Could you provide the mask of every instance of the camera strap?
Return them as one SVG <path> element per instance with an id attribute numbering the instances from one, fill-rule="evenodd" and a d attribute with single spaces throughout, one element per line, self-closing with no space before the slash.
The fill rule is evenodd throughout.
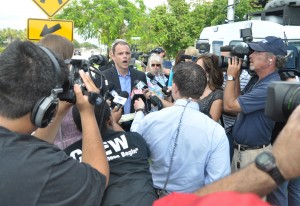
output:
<path id="1" fill-rule="evenodd" d="M 191 101 L 192 100 L 188 99 L 186 105 L 184 107 L 183 111 L 182 111 L 178 126 L 177 126 L 175 139 L 172 152 L 170 160 L 170 164 L 166 180 L 164 185 L 161 191 L 161 192 L 165 191 L 167 184 L 169 180 L 171 169 L 173 163 L 175 151 L 176 145 L 177 147 L 177 142 L 180 129 L 182 121 L 183 115 L 185 111 L 187 106 Z"/>

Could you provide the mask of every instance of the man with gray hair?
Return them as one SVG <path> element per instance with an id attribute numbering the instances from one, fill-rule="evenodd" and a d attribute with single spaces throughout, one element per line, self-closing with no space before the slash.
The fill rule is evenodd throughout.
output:
<path id="1" fill-rule="evenodd" d="M 271 151 L 272 147 L 270 143 L 272 132 L 275 122 L 264 114 L 265 105 L 267 93 L 267 88 L 272 81 L 280 81 L 280 77 L 276 69 L 284 67 L 287 51 L 285 43 L 279 37 L 269 36 L 259 42 L 247 43 L 253 52 L 250 56 L 250 70 L 255 71 L 258 76 L 258 81 L 242 95 L 240 95 L 239 75 L 241 68 L 242 60 L 235 57 L 229 58 L 227 73 L 227 79 L 224 94 L 224 109 L 226 112 L 238 114 L 237 119 L 233 128 L 232 133 L 234 144 L 234 153 L 232 163 L 232 172 L 244 167 L 255 160 L 255 157 L 259 154 L 265 151 Z M 282 190 L 280 193 L 280 187 L 275 196 L 270 199 L 270 203 L 283 206 L 282 201 L 287 197 Z"/>

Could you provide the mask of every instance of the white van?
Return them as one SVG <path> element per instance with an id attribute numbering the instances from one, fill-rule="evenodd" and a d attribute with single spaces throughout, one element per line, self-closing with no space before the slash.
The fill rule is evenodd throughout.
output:
<path id="1" fill-rule="evenodd" d="M 266 13 L 267 11 L 263 11 L 265 20 L 251 20 L 231 23 L 207 27 L 202 30 L 199 38 L 196 43 L 196 48 L 199 49 L 201 53 L 208 52 L 220 55 L 220 47 L 225 46 L 232 45 L 236 46 L 239 45 L 246 46 L 248 45 L 244 42 L 250 40 L 246 38 L 244 40 L 241 36 L 242 30 L 244 36 L 248 36 L 253 38 L 252 41 L 258 41 L 262 40 L 265 36 L 274 36 L 279 37 L 285 40 L 288 46 L 288 53 L 292 53 L 293 61 L 296 61 L 291 68 L 300 68 L 300 61 L 299 54 L 300 48 L 300 6 L 293 6 L 291 11 L 289 10 L 290 6 L 284 6 L 277 9 L 279 12 L 281 8 L 283 12 L 297 12 L 298 15 L 290 15 L 290 19 L 279 19 L 284 17 L 269 16 L 269 18 L 265 18 Z M 299 25 L 287 25 L 288 21 Z M 254 19 L 260 19 L 257 15 Z M 286 13 L 284 15 L 288 16 Z"/>

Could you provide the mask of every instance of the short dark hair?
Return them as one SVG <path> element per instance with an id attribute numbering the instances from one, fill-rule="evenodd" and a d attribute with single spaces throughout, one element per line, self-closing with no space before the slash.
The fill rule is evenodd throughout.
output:
<path id="1" fill-rule="evenodd" d="M 107 129 L 107 121 L 110 119 L 111 113 L 110 107 L 108 105 L 104 100 L 100 105 L 96 105 L 94 108 L 95 115 L 96 119 L 96 121 L 100 130 L 102 136 L 106 131 Z M 80 115 L 78 108 L 75 106 L 74 105 L 72 109 L 73 119 L 77 129 L 81 132 L 82 132 L 82 127 Z"/>
<path id="2" fill-rule="evenodd" d="M 33 43 L 29 41 L 24 41 L 16 40 L 8 45 L 8 47 L 4 50 L 0 56 L 0 115 L 4 117 L 13 119 L 21 117 L 31 112 L 38 100 L 51 94 L 51 90 L 56 86 L 58 80 L 57 75 L 50 59 L 46 53 L 43 50 Z M 57 60 L 62 70 L 63 80 L 68 79 L 68 70 L 62 59 L 53 54 Z"/>
<path id="3" fill-rule="evenodd" d="M 112 53 L 115 54 L 115 49 L 117 45 L 126 45 L 130 48 L 129 44 L 124 40 L 122 39 L 117 39 L 113 42 L 112 47 Z"/>
<path id="4" fill-rule="evenodd" d="M 188 98 L 190 97 L 194 99 L 199 99 L 202 95 L 206 86 L 206 74 L 203 68 L 195 63 L 193 62 L 183 62 L 185 63 L 180 63 L 176 65 L 175 64 L 174 71 L 173 82 L 175 83 L 178 88 L 179 92 L 182 97 Z"/>

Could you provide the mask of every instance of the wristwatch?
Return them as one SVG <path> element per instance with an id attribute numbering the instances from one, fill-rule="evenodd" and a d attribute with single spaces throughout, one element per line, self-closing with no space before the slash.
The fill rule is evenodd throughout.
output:
<path id="1" fill-rule="evenodd" d="M 234 81 L 236 79 L 231 75 L 227 75 L 227 80 L 230 81 Z"/>
<path id="2" fill-rule="evenodd" d="M 257 168 L 269 174 L 274 180 L 277 184 L 278 185 L 282 184 L 285 180 L 278 168 L 275 161 L 275 158 L 272 153 L 268 152 L 262 152 L 256 157 L 255 162 Z"/>
<path id="3" fill-rule="evenodd" d="M 142 108 L 137 108 L 139 109 L 135 110 L 136 112 L 145 110 Z"/>

